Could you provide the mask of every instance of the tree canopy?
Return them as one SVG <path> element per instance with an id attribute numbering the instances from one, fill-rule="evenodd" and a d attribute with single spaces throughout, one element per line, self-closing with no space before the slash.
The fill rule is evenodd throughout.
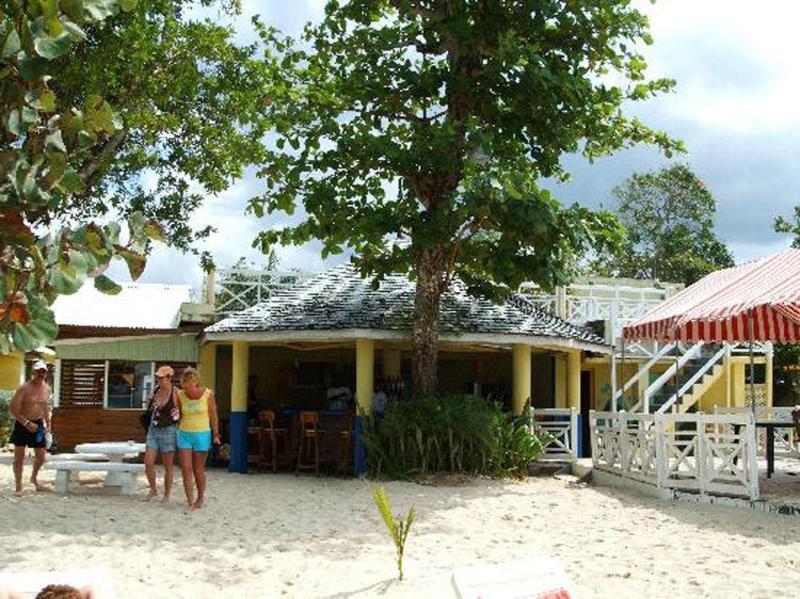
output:
<path id="1" fill-rule="evenodd" d="M 527 280 L 549 287 L 567 282 L 584 250 L 614 242 L 618 232 L 612 216 L 575 205 L 564 206 L 538 183 L 542 177 L 567 177 L 561 159 L 565 153 L 579 152 L 591 159 L 643 141 L 661 147 L 668 155 L 682 145 L 623 113 L 623 103 L 644 100 L 672 88 L 671 79 L 648 79 L 640 45 L 651 43 L 646 17 L 625 0 L 478 2 L 471 0 L 335 0 L 327 4 L 324 18 L 295 42 L 261 26 L 261 34 L 270 52 L 265 60 L 276 82 L 266 116 L 278 133 L 260 171 L 266 190 L 249 204 L 255 215 L 304 207 L 306 217 L 296 226 L 264 231 L 260 238 L 264 245 L 321 239 L 328 254 L 354 249 L 353 262 L 377 283 L 388 272 L 410 273 L 418 281 L 413 328 L 416 392 L 431 393 L 436 385 L 439 300 L 455 277 L 464 281 L 472 293 L 499 298 Z"/>
<path id="2" fill-rule="evenodd" d="M 45 0 L 41 2 L 10 1 L 0 9 L 0 110 L 2 114 L 0 165 L 0 354 L 50 343 L 58 330 L 49 306 L 58 294 L 74 293 L 91 276 L 99 290 L 115 294 L 120 288 L 103 274 L 114 256 L 124 259 L 134 280 L 142 273 L 152 239 L 164 240 L 185 251 L 211 230 L 192 231 L 188 219 L 205 195 L 221 191 L 261 154 L 264 121 L 256 120 L 267 88 L 263 62 L 253 59 L 257 47 L 236 45 L 232 29 L 192 16 L 199 6 L 236 11 L 237 0 L 83 0 Z"/>
<path id="3" fill-rule="evenodd" d="M 262 61 L 257 60 L 256 45 L 237 45 L 234 30 L 203 16 L 211 11 L 232 15 L 238 11 L 238 0 L 147 0 L 102 28 L 96 28 L 87 33 L 88 41 L 56 64 L 59 75 L 52 85 L 61 101 L 68 105 L 91 93 L 101 96 L 117 111 L 121 125 L 107 140 L 80 156 L 75 165 L 86 187 L 70 208 L 70 216 L 79 220 L 89 215 L 127 215 L 137 210 L 162 223 L 169 243 L 183 251 L 196 248 L 212 229 L 192 230 L 187 221 L 206 196 L 225 190 L 250 164 L 258 162 L 267 123 L 257 118 L 270 86 Z"/>
<path id="4" fill-rule="evenodd" d="M 594 272 L 611 276 L 656 279 L 689 285 L 711 272 L 734 265 L 733 257 L 726 245 L 717 238 L 714 232 L 714 220 L 716 212 L 716 201 L 705 185 L 686 164 L 676 164 L 651 173 L 635 174 L 612 191 L 618 203 L 616 209 L 620 221 L 625 228 L 624 240 L 618 250 L 599 257 L 594 265 Z"/>
<path id="5" fill-rule="evenodd" d="M 51 342 L 57 331 L 50 305 L 57 294 L 77 291 L 88 274 L 95 277 L 95 286 L 103 292 L 116 293 L 120 288 L 103 273 L 114 256 L 125 260 L 134 279 L 141 273 L 145 262 L 144 251 L 150 239 L 162 239 L 162 228 L 136 211 L 130 214 L 128 240 L 123 244 L 119 222 L 103 226 L 85 221 L 76 227 L 53 230 L 71 202 L 84 189 L 84 182 L 72 163 L 115 134 L 122 125 L 107 101 L 94 94 L 85 94 L 74 104 L 62 105 L 53 89 L 54 61 L 72 52 L 75 43 L 86 41 L 88 26 L 101 24 L 120 9 L 132 10 L 136 0 L 74 0 L 60 3 L 56 0 L 34 3 L 13 0 L 4 4 L 0 14 L 0 103 L 2 149 L 0 153 L 0 353 L 28 349 Z"/>

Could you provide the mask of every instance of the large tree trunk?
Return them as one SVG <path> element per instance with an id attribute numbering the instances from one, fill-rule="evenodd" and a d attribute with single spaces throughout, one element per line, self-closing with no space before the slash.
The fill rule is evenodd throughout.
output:
<path id="1" fill-rule="evenodd" d="M 438 361 L 438 343 L 440 308 L 440 299 L 444 289 L 444 253 L 441 248 L 430 248 L 417 253 L 417 277 L 413 329 L 413 374 L 414 392 L 416 396 L 425 396 L 435 393 L 437 389 Z"/>

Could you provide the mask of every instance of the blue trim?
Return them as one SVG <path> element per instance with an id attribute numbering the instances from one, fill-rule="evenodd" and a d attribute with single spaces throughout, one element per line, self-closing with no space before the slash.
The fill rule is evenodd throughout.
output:
<path id="1" fill-rule="evenodd" d="M 231 456 L 228 468 L 229 472 L 238 473 L 247 473 L 248 441 L 247 429 L 248 423 L 248 417 L 246 412 L 230 412 L 230 430 Z"/>
<path id="2" fill-rule="evenodd" d="M 363 441 L 363 431 L 362 416 L 356 416 L 354 426 L 354 435 L 355 439 L 354 446 L 354 470 L 356 476 L 362 476 L 366 471 L 366 453 Z"/>
<path id="3" fill-rule="evenodd" d="M 576 437 L 577 439 L 577 446 L 574 450 L 577 458 L 583 458 L 583 448 L 582 425 L 583 427 L 582 419 L 582 415 L 578 412 L 577 422 L 577 433 Z"/>

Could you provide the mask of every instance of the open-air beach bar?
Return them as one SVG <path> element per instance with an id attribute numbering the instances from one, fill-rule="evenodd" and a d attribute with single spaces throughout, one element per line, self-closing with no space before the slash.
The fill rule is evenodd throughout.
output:
<path id="1" fill-rule="evenodd" d="M 278 290 L 267 300 L 205 328 L 199 352 L 200 369 L 217 390 L 221 412 L 228 420 L 232 470 L 243 471 L 258 439 L 259 413 L 268 412 L 282 434 L 300 425 L 297 418 L 301 412 L 315 412 L 326 437 L 320 441 L 328 458 L 345 459 L 348 428 L 359 412 L 381 411 L 386 400 L 401 400 L 408 392 L 410 318 L 414 294 L 413 284 L 403 276 L 388 276 L 376 290 L 348 264 L 312 276 L 297 285 Z M 490 400 L 505 401 L 509 409 L 519 414 L 531 397 L 535 408 L 580 410 L 582 394 L 581 379 L 583 356 L 604 355 L 611 351 L 600 336 L 541 311 L 520 295 L 498 305 L 470 297 L 456 285 L 442 303 L 440 376 L 444 392 L 475 394 Z M 304 434 L 302 429 L 293 435 L 297 441 Z M 556 365 L 563 358 L 565 369 Z"/>

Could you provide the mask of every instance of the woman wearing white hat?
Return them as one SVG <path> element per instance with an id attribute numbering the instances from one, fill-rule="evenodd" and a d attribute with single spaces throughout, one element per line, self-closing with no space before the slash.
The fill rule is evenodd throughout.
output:
<path id="1" fill-rule="evenodd" d="M 176 398 L 177 390 L 172 384 L 173 370 L 169 365 L 163 365 L 156 370 L 155 375 L 157 382 L 154 392 L 148 403 L 147 413 L 151 416 L 147 429 L 146 448 L 144 461 L 145 471 L 149 486 L 148 501 L 157 495 L 155 463 L 156 458 L 160 453 L 165 470 L 163 502 L 168 502 L 170 495 L 174 477 L 173 468 L 176 445 L 177 425 L 180 416 L 178 403 Z"/>

